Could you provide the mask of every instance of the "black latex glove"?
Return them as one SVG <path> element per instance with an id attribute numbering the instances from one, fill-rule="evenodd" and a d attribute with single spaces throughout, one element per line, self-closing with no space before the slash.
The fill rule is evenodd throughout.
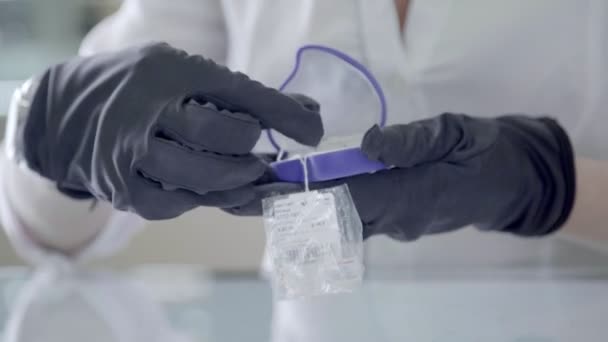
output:
<path id="1" fill-rule="evenodd" d="M 362 142 L 362 150 L 372 159 L 379 160 L 396 168 L 374 174 L 362 175 L 328 183 L 313 184 L 311 188 L 322 188 L 344 183 L 348 185 L 364 225 L 364 235 L 386 234 L 400 240 L 413 240 L 424 235 L 451 231 L 469 225 L 474 225 L 480 229 L 502 231 L 524 236 L 545 235 L 558 229 L 566 220 L 573 205 L 575 186 L 573 153 L 567 135 L 554 120 L 545 118 L 537 119 L 521 116 L 506 116 L 494 119 L 473 118 L 465 115 L 445 114 L 437 117 L 405 125 L 390 126 L 383 129 L 374 127 L 368 131 Z M 260 198 L 276 193 L 293 191 L 301 186 L 282 183 L 267 183 L 257 187 L 258 199 L 246 205 L 227 210 L 238 215 L 256 215 L 261 213 Z"/>
<path id="2" fill-rule="evenodd" d="M 166 44 L 155 43 L 111 53 L 73 59 L 50 68 L 37 80 L 39 85 L 33 97 L 29 112 L 21 131 L 24 158 L 33 170 L 56 182 L 61 191 L 74 197 L 94 197 L 109 201 L 118 209 L 131 211 L 149 219 L 162 219 L 174 217 L 199 205 L 229 207 L 252 201 L 252 184 L 267 171 L 267 163 L 250 152 L 264 128 L 272 128 L 304 144 L 313 145 L 318 143 L 323 134 L 318 105 L 308 98 L 301 96 L 289 97 L 200 56 L 191 56 Z"/>

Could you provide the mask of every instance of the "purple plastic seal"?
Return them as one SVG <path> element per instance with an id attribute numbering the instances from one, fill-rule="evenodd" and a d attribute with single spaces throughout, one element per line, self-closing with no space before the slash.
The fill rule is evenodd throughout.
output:
<path id="1" fill-rule="evenodd" d="M 306 157 L 306 163 L 308 174 L 309 182 L 320 182 L 338 179 L 387 169 L 387 166 L 378 161 L 373 161 L 367 158 L 359 148 L 345 149 L 315 154 Z M 300 159 L 291 159 L 272 163 L 272 167 L 276 175 L 281 181 L 297 183 L 304 182 L 304 172 L 302 163 Z"/>
<path id="2" fill-rule="evenodd" d="M 354 147 L 324 152 L 317 152 L 306 157 L 308 176 L 310 182 L 318 182 L 338 179 L 361 174 L 371 173 L 388 168 L 384 163 L 368 159 L 359 147 Z M 383 127 L 387 119 L 387 107 L 384 93 L 379 83 L 368 69 L 353 58 L 342 52 L 329 47 L 318 45 L 307 45 L 300 48 L 296 55 L 296 62 L 292 71 L 278 90 L 283 90 L 295 76 L 300 66 L 303 53 L 308 50 L 316 50 L 333 55 L 358 70 L 369 82 L 378 97 L 380 106 L 378 126 Z M 271 165 L 277 178 L 283 182 L 304 183 L 304 172 L 301 160 L 296 158 L 274 162 Z M 269 129 L 267 134 L 270 141 L 277 151 L 282 150 Z"/>

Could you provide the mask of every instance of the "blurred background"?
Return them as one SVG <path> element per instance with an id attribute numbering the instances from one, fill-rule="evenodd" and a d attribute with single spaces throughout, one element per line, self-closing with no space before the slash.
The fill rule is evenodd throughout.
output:
<path id="1" fill-rule="evenodd" d="M 81 40 L 94 25 L 117 9 L 120 4 L 120 0 L 0 0 L 0 126 L 3 126 L 11 94 L 19 84 L 32 75 L 41 72 L 47 66 L 76 54 Z M 231 272 L 255 272 L 258 268 L 262 252 L 264 235 L 260 220 L 229 217 L 215 209 L 199 209 L 175 220 L 151 224 L 147 230 L 136 238 L 126 251 L 105 262 L 113 266 L 125 266 L 142 263 L 190 263 L 203 265 L 213 270 Z M 0 266 L 20 264 L 20 260 L 14 253 L 4 234 L 0 232 Z"/>
<path id="2" fill-rule="evenodd" d="M 0 100 L 1 108 L 0 112 L 5 113 L 12 89 L 22 80 L 28 78 L 31 74 L 42 71 L 47 65 L 60 61 L 65 58 L 72 55 L 77 51 L 80 41 L 89 30 L 104 17 L 112 13 L 119 5 L 119 0 L 0 0 Z"/>

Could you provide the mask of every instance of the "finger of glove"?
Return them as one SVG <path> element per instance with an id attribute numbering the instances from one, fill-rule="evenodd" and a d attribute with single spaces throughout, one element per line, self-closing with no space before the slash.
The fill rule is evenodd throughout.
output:
<path id="1" fill-rule="evenodd" d="M 138 179 L 139 184 L 136 187 L 137 190 L 132 192 L 132 210 L 144 218 L 150 220 L 154 220 L 171 219 L 197 207 L 201 206 L 216 207 L 220 208 L 227 207 L 232 207 L 251 202 L 256 197 L 252 186 L 246 186 L 236 189 L 218 192 L 212 192 L 204 195 L 200 195 L 190 191 L 182 189 L 168 190 L 163 189 L 161 185 L 148 179 Z"/>
<path id="2" fill-rule="evenodd" d="M 164 111 L 159 120 L 156 134 L 162 134 L 164 138 L 173 140 L 194 150 L 205 150 L 227 155 L 238 154 L 247 154 L 253 149 L 261 134 L 261 126 L 259 121 L 248 114 L 228 111 L 219 109 L 211 103 L 201 104 L 192 101 L 187 103 L 178 102 L 170 106 Z"/>
<path id="3" fill-rule="evenodd" d="M 150 220 L 162 220 L 174 218 L 188 211 L 198 207 L 201 199 L 199 195 L 190 191 L 179 189 L 169 191 L 162 189 L 159 184 L 147 179 L 141 178 L 136 181 L 137 183 L 130 195 L 132 202 L 129 209 L 145 219 Z"/>
<path id="4" fill-rule="evenodd" d="M 365 135 L 362 142 L 362 150 L 370 159 L 378 160 L 388 165 L 400 167 L 409 167 L 417 165 L 446 159 L 452 152 L 467 148 L 470 141 L 469 132 L 465 126 L 465 119 L 464 115 L 444 114 L 434 118 L 423 120 L 403 125 L 395 125 L 382 128 L 374 125 Z"/>
<path id="5" fill-rule="evenodd" d="M 387 234 L 395 238 L 400 235 L 400 240 L 412 240 L 420 236 L 416 227 L 406 226 L 400 222 L 407 222 L 407 217 L 414 212 L 419 212 L 418 206 L 414 206 L 410 199 L 417 197 L 412 194 L 407 194 L 402 190 L 414 179 L 410 180 L 403 176 L 412 169 L 395 169 L 378 172 L 373 174 L 365 174 L 334 181 L 310 184 L 311 189 L 319 189 L 333 187 L 344 184 L 348 186 L 351 196 L 363 225 L 363 237 L 367 238 L 374 235 Z"/>
<path id="6" fill-rule="evenodd" d="M 179 189 L 185 189 L 200 194 L 205 194 L 209 192 L 235 189 L 251 183 L 263 175 L 267 167 L 265 163 L 255 156 L 251 154 L 239 156 L 227 156 L 206 152 L 192 151 L 170 141 L 154 138 L 150 139 L 148 152 L 137 162 L 136 167 L 143 176 L 162 184 L 163 188 L 168 190 Z"/>
<path id="7" fill-rule="evenodd" d="M 223 208 L 229 208 L 241 206 L 256 200 L 256 192 L 254 187 L 250 185 L 247 185 L 242 187 L 234 189 L 223 191 L 210 192 L 200 196 L 198 204 L 201 206 Z"/>
<path id="8" fill-rule="evenodd" d="M 361 217 L 364 222 L 372 222 L 381 216 L 384 211 L 386 202 L 382 199 L 387 196 L 387 183 L 390 189 L 395 188 L 389 178 L 378 174 L 373 175 L 368 175 L 352 177 L 340 180 L 315 183 L 310 183 L 310 190 L 316 190 L 325 189 L 345 184 L 348 185 L 353 200 L 360 213 Z M 262 200 L 267 197 L 304 191 L 304 186 L 300 184 L 276 182 L 255 186 L 254 189 L 256 196 L 251 202 L 232 208 L 226 208 L 226 211 L 232 214 L 241 216 L 262 215 Z"/>
<path id="9" fill-rule="evenodd" d="M 309 184 L 311 189 L 321 189 L 333 187 L 345 184 L 348 186 L 350 193 L 361 219 L 365 226 L 373 225 L 384 217 L 389 202 L 388 198 L 390 197 L 397 187 L 394 183 L 388 172 L 377 172 L 379 173 L 361 175 L 350 177 L 344 179 L 326 182 Z"/>
<path id="10" fill-rule="evenodd" d="M 391 222 L 390 216 L 395 213 L 387 213 L 387 202 L 396 187 L 391 178 L 377 174 L 371 175 L 360 176 L 334 181 L 309 184 L 312 190 L 325 189 L 345 184 L 347 184 L 356 208 L 363 224 L 363 237 L 366 238 L 373 235 L 391 233 L 398 230 Z M 263 213 L 263 199 L 277 195 L 298 192 L 302 192 L 304 187 L 300 184 L 286 183 L 271 183 L 255 187 L 256 196 L 254 200 L 239 206 L 228 208 L 224 208 L 223 210 L 233 215 L 242 216 L 261 216 Z"/>
<path id="11" fill-rule="evenodd" d="M 287 93 L 286 95 L 290 97 L 298 102 L 303 106 L 309 110 L 313 111 L 314 112 L 320 112 L 320 105 L 318 102 L 311 98 L 305 95 L 297 93 Z"/>
<path id="12" fill-rule="evenodd" d="M 311 110 L 297 100 L 274 89 L 265 86 L 259 82 L 253 80 L 241 73 L 235 73 L 224 67 L 218 65 L 211 61 L 199 56 L 190 56 L 189 58 L 193 63 L 191 73 L 198 90 L 203 98 L 219 107 L 235 112 L 242 112 L 250 114 L 259 120 L 264 128 L 274 129 L 283 134 L 303 144 L 314 146 L 319 143 L 323 135 L 323 127 L 319 111 Z"/>
<path id="13" fill-rule="evenodd" d="M 261 216 L 263 213 L 262 199 L 270 197 L 303 191 L 303 186 L 299 184 L 289 183 L 271 183 L 257 186 L 253 188 L 254 197 L 250 201 L 231 207 L 225 207 L 224 210 L 232 215 L 241 216 Z"/>

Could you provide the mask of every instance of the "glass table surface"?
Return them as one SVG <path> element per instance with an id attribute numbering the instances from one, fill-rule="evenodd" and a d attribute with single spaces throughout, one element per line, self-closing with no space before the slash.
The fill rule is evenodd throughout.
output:
<path id="1" fill-rule="evenodd" d="M 608 334 L 608 267 L 595 266 L 570 269 L 547 268 L 497 269 L 489 270 L 417 271 L 402 275 L 396 270 L 370 272 L 361 289 L 354 294 L 323 296 L 305 300 L 273 303 L 272 292 L 266 281 L 255 274 L 214 274 L 193 266 L 177 265 L 150 265 L 122 271 L 89 270 L 63 274 L 15 268 L 4 269 L 0 276 L 0 286 L 3 295 L 0 304 L 0 314 L 5 341 L 114 341 L 140 339 L 160 341 L 501 341 L 517 342 L 606 341 Z"/>

